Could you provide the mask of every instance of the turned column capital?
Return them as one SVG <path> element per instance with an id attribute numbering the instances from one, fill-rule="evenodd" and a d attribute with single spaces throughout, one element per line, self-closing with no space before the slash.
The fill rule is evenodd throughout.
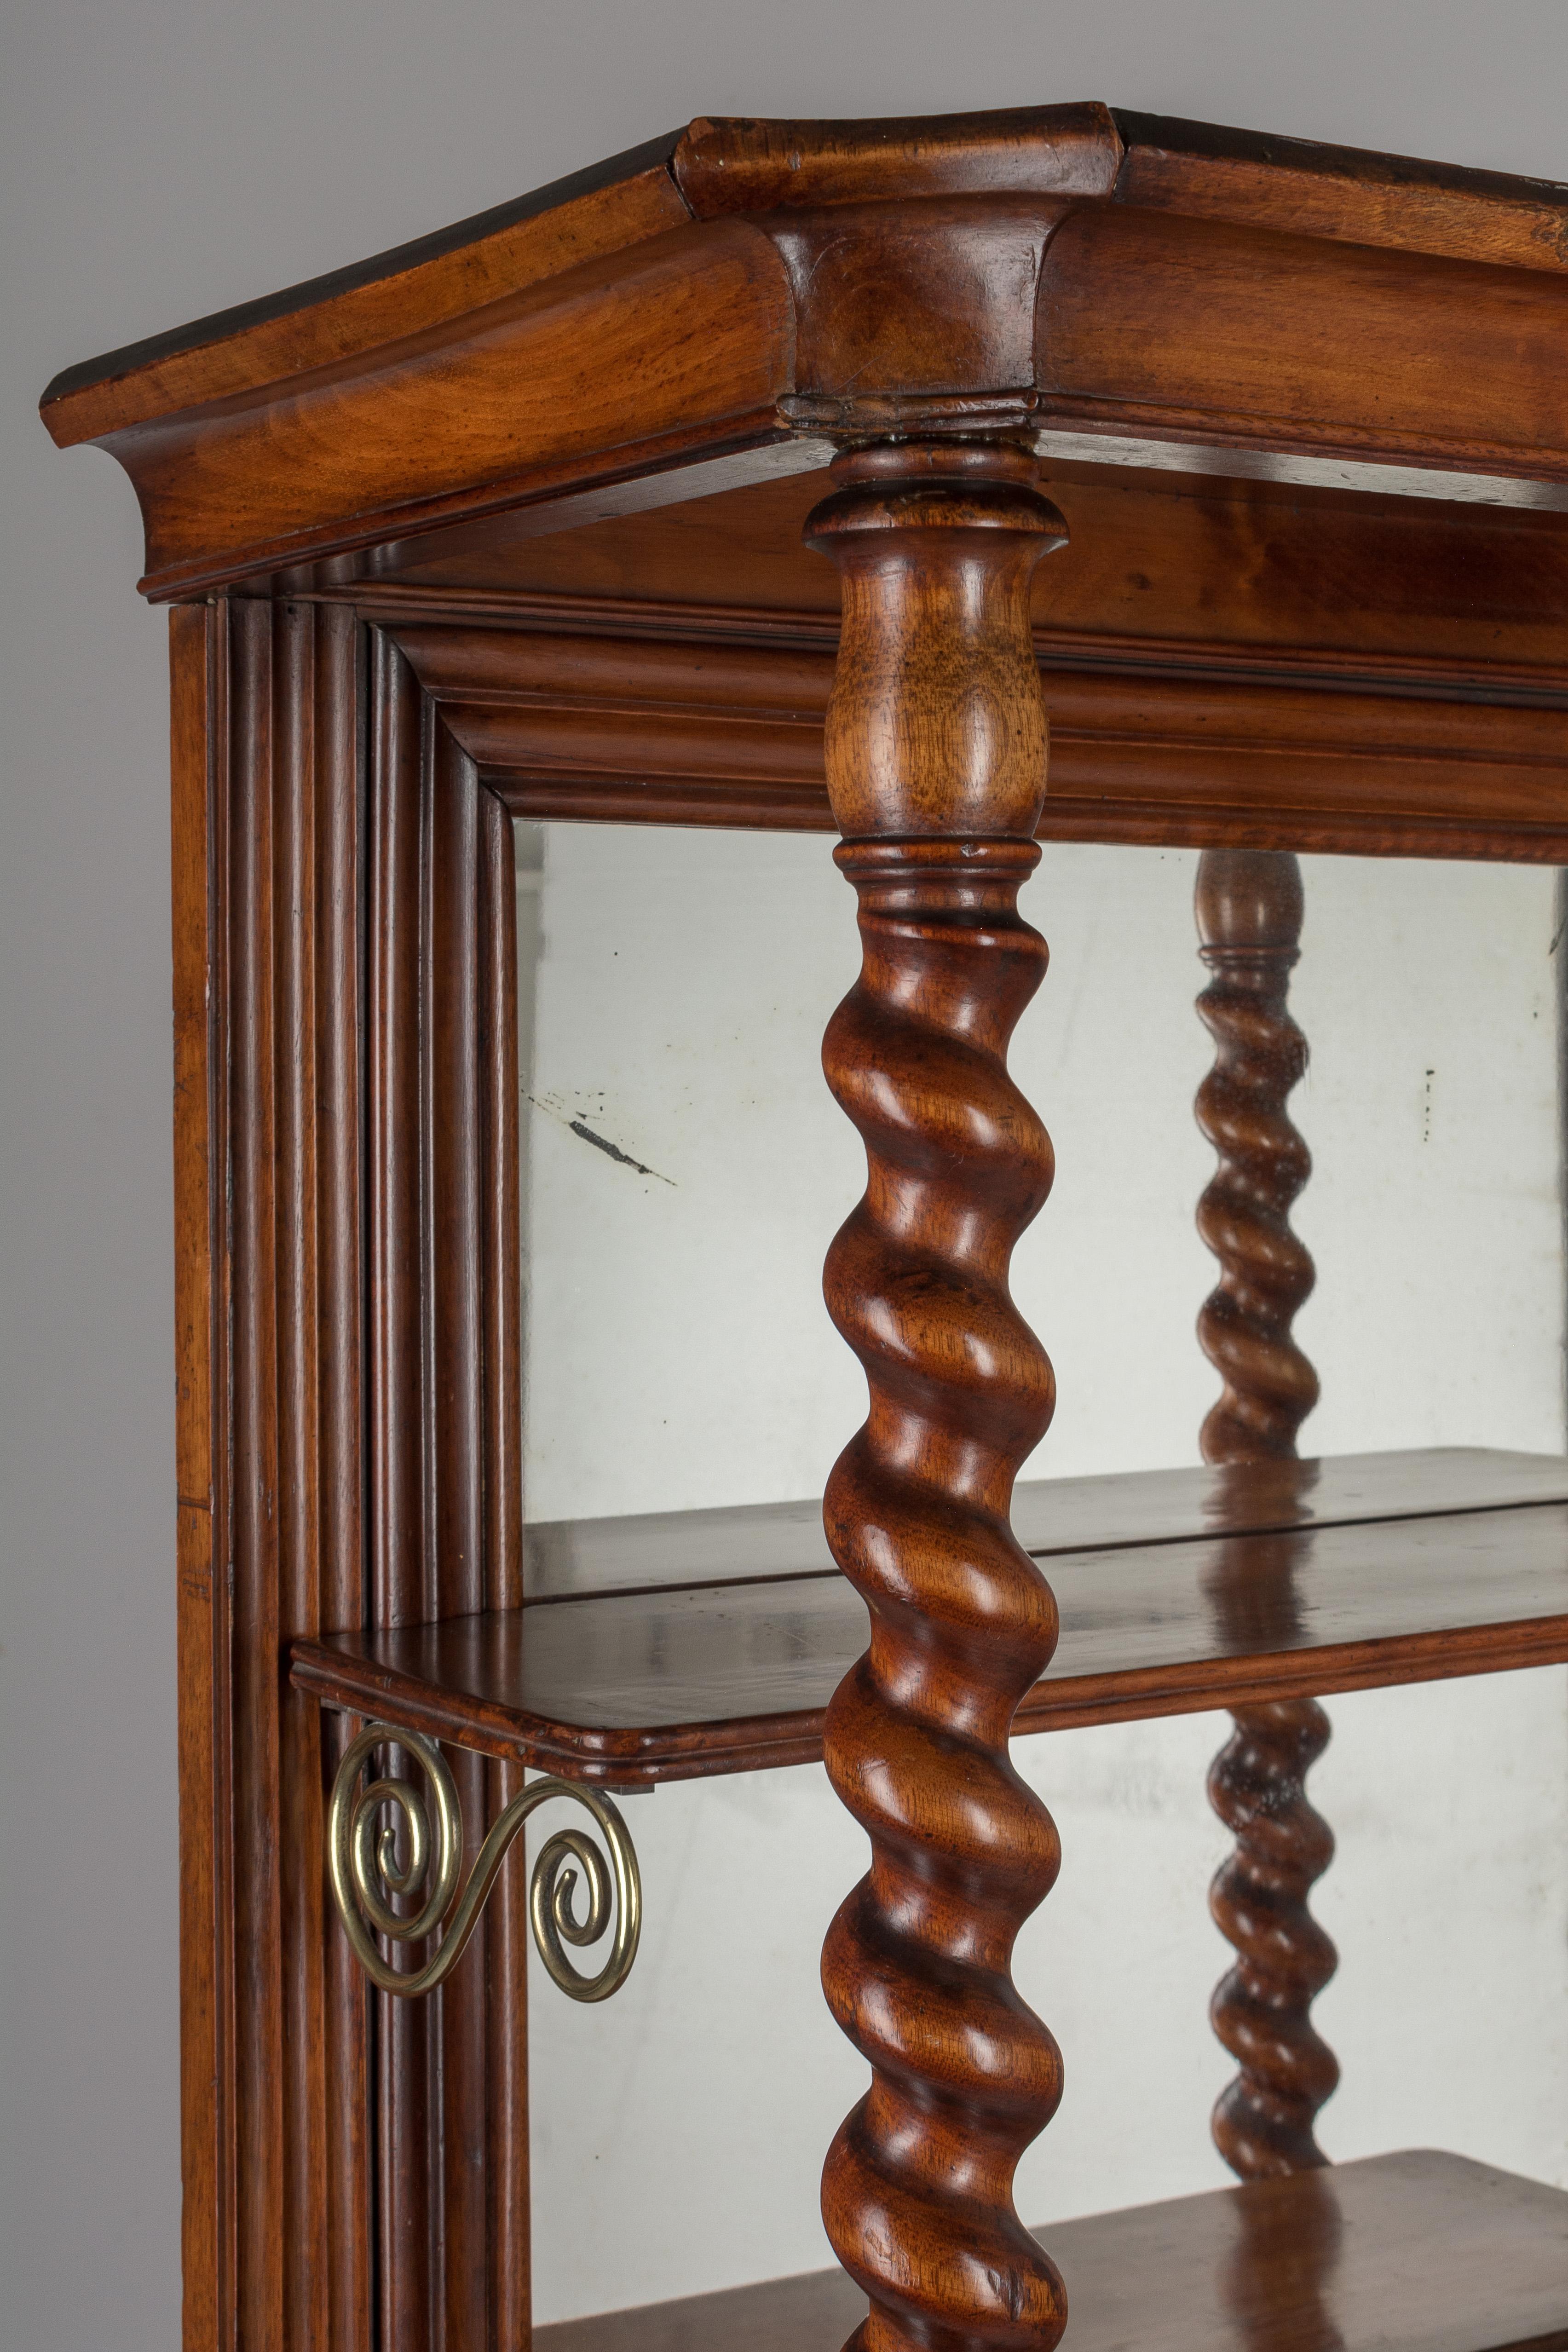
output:
<path id="1" fill-rule="evenodd" d="M 1047 730 L 1030 628 L 1030 589 L 1036 564 L 1068 538 L 1066 521 L 1038 488 L 1033 454 L 1011 442 L 947 440 L 879 443 L 844 452 L 833 466 L 834 490 L 807 518 L 805 541 L 838 567 L 843 595 L 839 656 L 826 719 L 826 763 L 834 817 L 845 835 L 1033 835 L 1046 793 Z"/>
<path id="2" fill-rule="evenodd" d="M 1194 893 L 1194 911 L 1203 961 L 1212 968 L 1258 959 L 1287 972 L 1298 962 L 1304 910 L 1304 894 L 1299 861 L 1293 854 L 1228 847 L 1205 850 L 1200 857 Z"/>

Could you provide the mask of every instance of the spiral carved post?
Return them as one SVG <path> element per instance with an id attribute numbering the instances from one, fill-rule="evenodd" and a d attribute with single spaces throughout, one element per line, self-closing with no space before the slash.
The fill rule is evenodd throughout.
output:
<path id="1" fill-rule="evenodd" d="M 1297 1430 L 1318 1399 L 1316 1374 L 1290 1334 L 1291 1320 L 1314 1284 L 1311 1257 L 1289 1227 L 1289 1210 L 1310 1174 L 1310 1153 L 1287 1115 L 1286 1100 L 1306 1068 L 1307 1043 L 1286 1008 L 1289 974 L 1298 958 L 1303 901 L 1298 861 L 1285 853 L 1208 851 L 1200 859 L 1195 902 L 1203 960 L 1214 974 L 1197 1006 L 1216 1044 L 1215 1064 L 1197 1096 L 1197 1121 L 1218 1155 L 1218 1170 L 1199 1202 L 1198 1229 L 1221 1265 L 1221 1279 L 1199 1316 L 1199 1339 L 1225 1384 L 1200 1433 L 1204 1459 L 1217 1465 L 1295 1455 Z M 1332 1858 L 1333 1836 L 1305 1796 L 1305 1776 L 1330 1739 L 1329 1717 L 1309 1697 L 1235 1710 L 1235 1732 L 1210 1769 L 1209 1799 L 1237 1843 L 1211 1887 L 1211 1913 L 1238 1958 L 1215 1991 L 1210 2013 L 1217 2036 L 1241 2069 L 1215 2107 L 1212 2134 L 1222 2156 L 1242 2179 L 1300 2171 L 1327 2162 L 1314 2140 L 1314 2116 L 1338 2084 L 1338 2063 L 1310 2021 L 1310 2004 L 1336 1969 L 1335 1948 L 1308 1910 L 1309 1892 Z"/>
<path id="2" fill-rule="evenodd" d="M 1045 942 L 1016 912 L 1045 790 L 1046 727 L 1029 629 L 1030 575 L 1066 528 L 1037 488 L 1032 457 L 1005 445 L 952 442 L 866 447 L 837 461 L 837 490 L 809 518 L 808 539 L 843 574 L 843 626 L 826 744 L 841 866 L 858 892 L 863 971 L 827 1028 L 823 1056 L 830 1087 L 867 1144 L 868 1188 L 830 1249 L 824 1283 L 830 1313 L 868 1378 L 869 1416 L 830 1475 L 824 1516 L 833 1555 L 870 1606 L 871 1645 L 833 1699 L 824 1743 L 831 1783 L 871 1839 L 871 1869 L 833 1921 L 823 1953 L 823 1984 L 835 2017 L 872 2067 L 871 2089 L 837 2134 L 825 2166 L 822 2209 L 834 2250 L 871 2301 L 851 2352 L 1049 2352 L 1066 2322 L 1063 2284 L 1013 2209 L 1014 2168 L 1060 2096 L 1060 2054 L 1010 1978 L 1015 1936 L 1054 1881 L 1059 1854 L 1051 1818 L 1009 1764 L 1013 1713 L 1050 1658 L 1058 1630 L 1051 1591 L 1008 1527 L 1014 1476 L 1047 1426 L 1054 1398 L 1049 1361 L 1011 1302 L 1006 1279 L 1013 1244 L 1045 1201 L 1053 1166 L 1046 1130 L 1005 1073 L 1005 1045 L 1045 971 Z"/>

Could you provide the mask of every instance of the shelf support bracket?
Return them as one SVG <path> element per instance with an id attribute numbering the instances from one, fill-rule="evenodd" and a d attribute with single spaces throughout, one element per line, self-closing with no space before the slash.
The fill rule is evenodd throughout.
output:
<path id="1" fill-rule="evenodd" d="M 530 1915 L 533 1937 L 551 1979 L 572 1999 L 591 2003 L 607 1999 L 624 1984 L 636 1958 L 641 1925 L 641 1885 L 635 1850 L 618 1809 L 604 1791 L 549 1776 L 531 1782 L 510 1801 L 486 1834 L 460 1895 L 464 1841 L 460 1807 L 453 1777 L 435 1743 L 417 1732 L 378 1722 L 364 1727 L 346 1749 L 334 1780 L 328 1819 L 329 1875 L 335 1906 L 350 1944 L 367 1975 L 383 1991 L 410 1999 L 430 1992 L 446 1979 L 462 1955 L 508 1851 L 532 1813 L 559 1798 L 582 1805 L 598 1827 L 609 1859 L 581 1828 L 561 1829 L 536 1857 L 530 1883 Z M 381 1777 L 360 1788 L 361 1770 L 375 1750 L 392 1745 L 416 1759 L 430 1792 L 430 1810 L 413 1781 Z M 421 1944 L 439 1930 L 442 1941 L 422 1966 L 402 1970 L 384 1956 L 375 1937 L 404 1944 Z M 596 1974 L 584 1975 L 565 1950 L 598 1942 L 614 1916 L 614 1933 L 608 1956 Z M 580 1921 L 574 1911 L 577 1870 L 584 1872 L 588 1910 Z M 392 1901 L 427 1889 L 416 1913 L 395 1912 Z M 397 1860 L 400 1831 L 405 1859 Z"/>

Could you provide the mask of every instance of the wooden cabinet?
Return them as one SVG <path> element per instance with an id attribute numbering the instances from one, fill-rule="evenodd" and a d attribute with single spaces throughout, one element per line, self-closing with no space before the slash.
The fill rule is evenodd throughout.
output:
<path id="1" fill-rule="evenodd" d="M 1303 1791 L 1329 1692 L 1568 1659 L 1568 1466 L 1485 1452 L 1295 1459 L 1315 1381 L 1289 1330 L 1312 1270 L 1288 1222 L 1307 1163 L 1287 1108 L 1301 1051 L 1287 1006 L 1305 849 L 1567 863 L 1568 191 L 1089 105 L 913 122 L 708 122 L 370 263 L 67 372 L 44 397 L 56 440 L 109 446 L 134 481 L 173 647 L 186 2344 L 479 2352 L 529 2338 L 524 1873 L 502 1867 L 469 1948 L 427 2000 L 370 1988 L 335 1914 L 327 1865 L 337 1769 L 360 1723 L 383 1725 L 393 1787 L 336 1845 L 338 1888 L 417 1908 L 406 1845 L 375 1837 L 432 1740 L 471 1847 L 514 1812 L 527 1767 L 602 1792 L 822 1756 L 874 1859 L 827 1933 L 824 1984 L 873 2082 L 828 2155 L 824 2214 L 846 2272 L 541 2332 L 557 2352 L 748 2342 L 773 2352 L 1022 2352 L 1055 2343 L 1440 2352 L 1568 2347 L 1568 2196 L 1432 2152 L 1324 2169 L 1311 2127 L 1335 2072 L 1308 2011 L 1334 1959 L 1307 1906 L 1330 1843 Z M 827 1301 L 871 1392 L 816 1519 L 798 1509 L 526 1528 L 521 1480 L 515 817 L 832 831 L 859 905 L 863 974 L 827 1029 L 827 1082 L 865 1142 L 868 1188 L 828 1252 Z M 1194 844 L 1215 1067 L 1198 1105 L 1219 1162 L 1199 1213 L 1221 1271 L 1201 1332 L 1224 1381 L 1198 1473 L 1013 1486 L 1051 1413 L 1051 1366 L 1008 1297 L 1008 1256 L 1050 1188 L 1051 1144 L 1006 1069 L 1007 1037 L 1045 969 L 1025 890 L 1040 839 Z M 1222 1706 L 1237 1718 L 1212 1790 L 1238 1843 L 1214 1900 L 1238 1957 L 1215 2015 L 1240 2071 L 1215 2127 L 1242 2187 L 1030 2235 L 1012 2209 L 1012 2168 L 1057 2103 L 1057 2046 L 1011 1984 L 1012 1941 L 1056 1874 L 1056 1831 L 1007 1759 L 1011 1734 Z M 583 1568 L 552 1595 L 530 1590 L 528 1558 Z M 535 1875 L 534 1928 L 573 1925 Z"/>

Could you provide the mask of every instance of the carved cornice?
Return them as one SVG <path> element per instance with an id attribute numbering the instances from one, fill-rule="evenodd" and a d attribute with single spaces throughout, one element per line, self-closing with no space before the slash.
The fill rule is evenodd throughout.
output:
<path id="1" fill-rule="evenodd" d="M 147 521 L 149 593 L 183 595 L 504 509 L 627 511 L 690 496 L 686 472 L 722 460 L 767 471 L 793 435 L 987 428 L 1150 445 L 1191 471 L 1263 464 L 1278 475 L 1432 489 L 1430 469 L 1484 481 L 1494 502 L 1560 499 L 1568 478 L 1568 426 L 1560 360 L 1568 307 L 1563 191 L 1294 143 L 1277 171 L 1269 142 L 1125 119 L 1097 104 L 910 123 L 709 123 L 404 251 L 66 373 L 45 394 L 45 417 L 61 445 L 98 438 L 132 475 Z"/>

